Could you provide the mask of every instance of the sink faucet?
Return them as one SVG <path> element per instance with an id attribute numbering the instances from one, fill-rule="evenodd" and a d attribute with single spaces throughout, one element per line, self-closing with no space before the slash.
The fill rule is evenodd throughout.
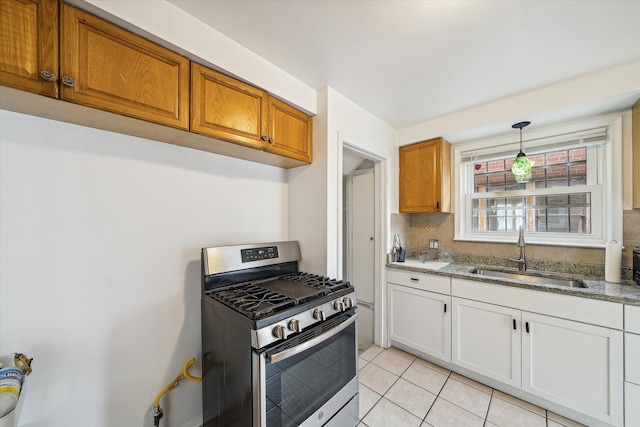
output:
<path id="1" fill-rule="evenodd" d="M 520 255 L 519 259 L 509 258 L 509 260 L 518 263 L 518 271 L 526 271 L 525 245 L 524 238 L 524 234 L 522 226 L 520 226 L 519 235 L 517 245 L 520 249 Z"/>

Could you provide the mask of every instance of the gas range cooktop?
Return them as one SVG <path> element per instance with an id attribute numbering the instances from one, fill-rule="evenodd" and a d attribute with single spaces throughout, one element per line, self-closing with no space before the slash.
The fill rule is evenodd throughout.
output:
<path id="1" fill-rule="evenodd" d="M 255 320 L 271 316 L 312 301 L 321 299 L 343 289 L 352 288 L 349 282 L 333 279 L 318 275 L 301 272 L 295 272 L 258 282 L 247 282 L 229 286 L 209 293 L 210 296 L 239 312 L 251 319 Z"/>
<path id="2" fill-rule="evenodd" d="M 202 248 L 202 269 L 203 273 L 202 290 L 203 311 L 215 310 L 216 316 L 223 316 L 238 327 L 238 331 L 246 329 L 251 331 L 251 347 L 262 350 L 293 335 L 301 334 L 309 329 L 345 314 L 349 316 L 354 315 L 356 310 L 355 290 L 349 282 L 299 271 L 298 263 L 301 259 L 299 245 L 295 241 Z"/>

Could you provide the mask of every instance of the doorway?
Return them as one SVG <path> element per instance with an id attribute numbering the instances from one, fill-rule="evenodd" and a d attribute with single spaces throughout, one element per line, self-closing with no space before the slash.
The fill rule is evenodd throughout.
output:
<path id="1" fill-rule="evenodd" d="M 357 325 L 359 350 L 364 350 L 373 344 L 375 340 L 375 311 L 376 307 L 375 288 L 375 243 L 376 239 L 375 214 L 375 162 L 345 147 L 343 154 L 343 271 L 347 280 L 354 286 L 358 305 L 358 316 Z"/>

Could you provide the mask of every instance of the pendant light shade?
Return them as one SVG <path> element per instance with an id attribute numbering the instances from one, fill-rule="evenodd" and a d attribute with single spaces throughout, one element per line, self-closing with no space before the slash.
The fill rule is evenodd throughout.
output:
<path id="1" fill-rule="evenodd" d="M 531 177 L 531 169 L 532 165 L 530 161 L 522 150 L 522 129 L 531 123 L 527 121 L 512 124 L 512 128 L 516 128 L 520 130 L 520 150 L 516 158 L 512 164 L 512 173 L 514 174 L 516 182 L 521 183 L 526 183 L 530 181 Z"/>

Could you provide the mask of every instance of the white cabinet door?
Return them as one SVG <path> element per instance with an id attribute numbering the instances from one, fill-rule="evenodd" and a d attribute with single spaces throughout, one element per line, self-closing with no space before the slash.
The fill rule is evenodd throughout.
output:
<path id="1" fill-rule="evenodd" d="M 616 426 L 621 426 L 623 418 L 623 335 L 620 331 L 532 313 L 522 312 L 522 322 L 524 329 L 522 339 L 522 386 L 523 390 Z"/>
<path id="2" fill-rule="evenodd" d="M 451 361 L 451 330 L 450 315 L 451 311 L 450 296 L 429 292 L 389 283 L 388 287 L 389 307 L 389 333 L 391 341 L 403 344 L 419 351 L 446 361 Z"/>
<path id="3" fill-rule="evenodd" d="M 629 427 L 640 426 L 640 385 L 634 384 L 627 382 L 625 385 L 625 426 Z"/>
<path id="4" fill-rule="evenodd" d="M 640 386 L 640 335 L 628 333 L 625 333 L 625 380 L 636 384 Z"/>
<path id="5" fill-rule="evenodd" d="M 453 297 L 452 302 L 452 362 L 458 365 L 515 387 L 519 387 L 521 382 L 521 353 L 520 344 L 521 340 L 520 321 L 521 312 L 511 308 Z"/>

